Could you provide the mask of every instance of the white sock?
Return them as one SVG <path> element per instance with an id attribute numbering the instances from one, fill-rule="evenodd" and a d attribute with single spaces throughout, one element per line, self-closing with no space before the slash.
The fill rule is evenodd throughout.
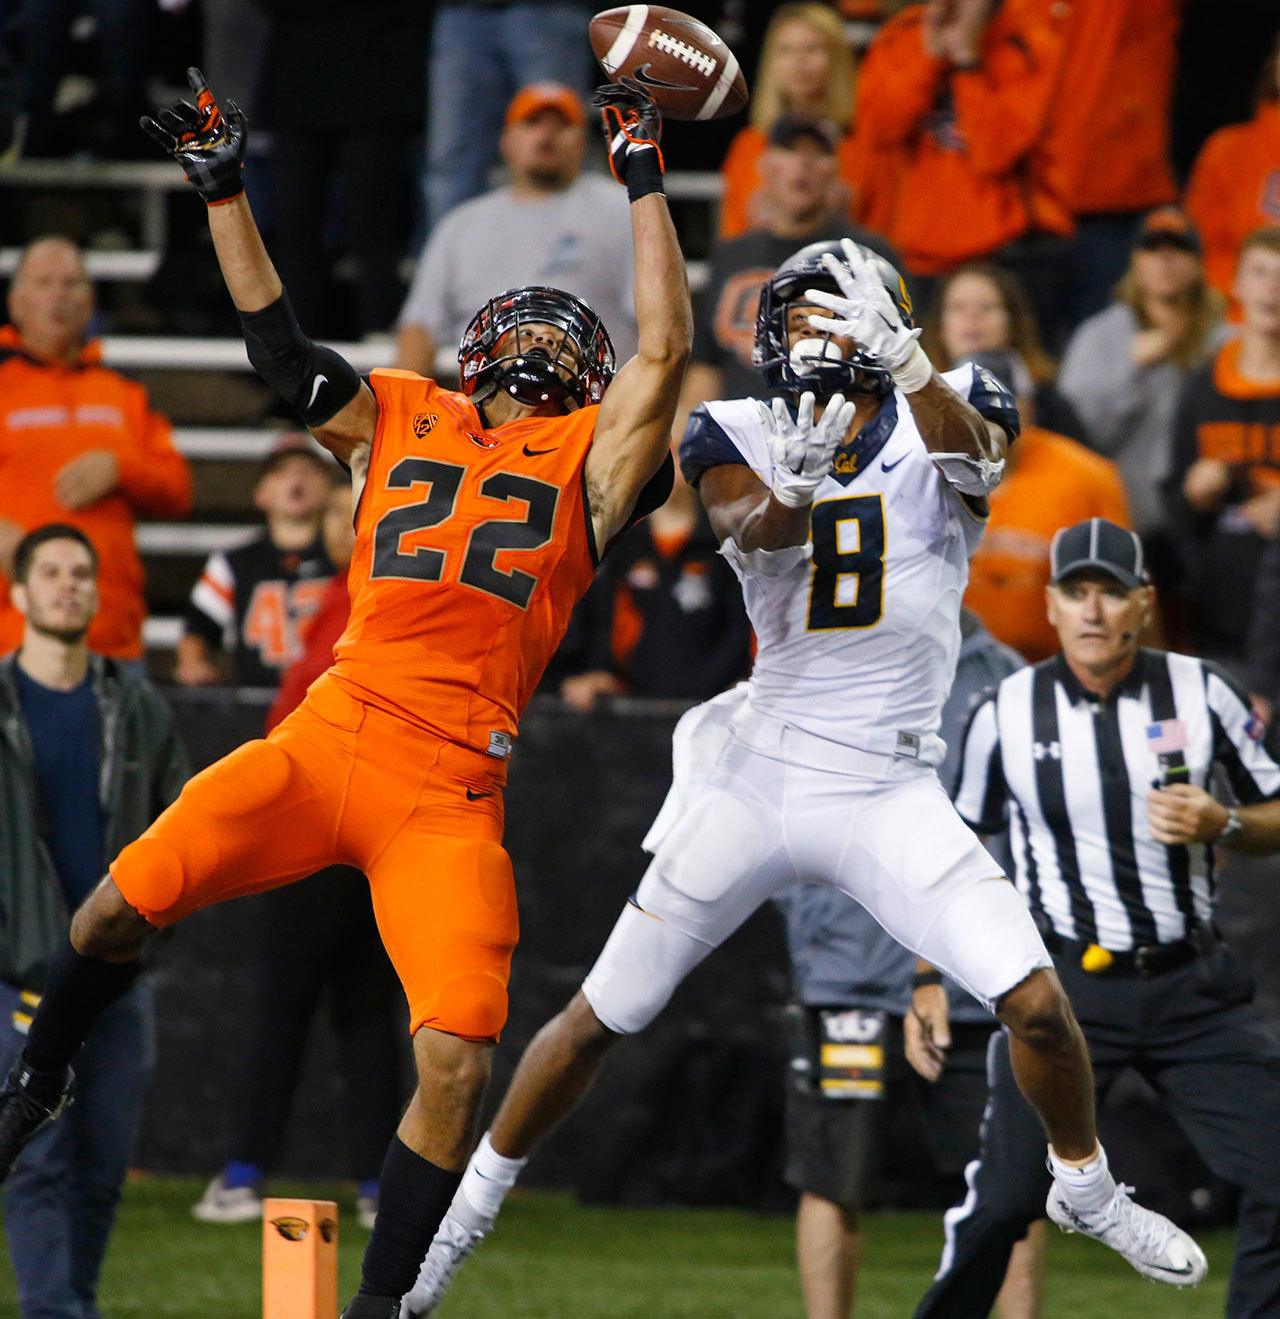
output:
<path id="1" fill-rule="evenodd" d="M 486 1131 L 468 1164 L 450 1210 L 453 1215 L 469 1227 L 488 1227 L 496 1217 L 508 1192 L 514 1185 L 521 1171 L 527 1162 L 527 1158 L 508 1158 L 495 1152 Z M 476 1223 L 468 1221 L 477 1216 L 482 1222 Z"/>
<path id="2" fill-rule="evenodd" d="M 1070 1206 L 1082 1215 L 1093 1215 L 1101 1212 L 1111 1200 L 1115 1191 L 1115 1183 L 1110 1173 L 1105 1152 L 1099 1144 L 1096 1156 L 1089 1162 L 1081 1166 L 1065 1163 L 1049 1148 L 1049 1166 L 1053 1176 Z"/>

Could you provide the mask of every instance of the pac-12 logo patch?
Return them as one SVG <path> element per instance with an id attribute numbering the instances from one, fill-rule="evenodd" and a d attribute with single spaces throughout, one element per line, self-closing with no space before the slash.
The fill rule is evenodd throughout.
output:
<path id="1" fill-rule="evenodd" d="M 438 415 L 431 413 L 420 413 L 413 416 L 412 427 L 414 434 L 417 438 L 422 438 L 434 429 L 438 420 Z"/>

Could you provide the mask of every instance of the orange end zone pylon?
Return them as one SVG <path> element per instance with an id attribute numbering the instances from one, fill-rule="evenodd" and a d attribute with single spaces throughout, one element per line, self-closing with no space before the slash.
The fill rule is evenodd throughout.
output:
<path id="1" fill-rule="evenodd" d="M 263 1319 L 338 1319 L 338 1210 L 335 1202 L 274 1198 L 263 1201 Z"/>

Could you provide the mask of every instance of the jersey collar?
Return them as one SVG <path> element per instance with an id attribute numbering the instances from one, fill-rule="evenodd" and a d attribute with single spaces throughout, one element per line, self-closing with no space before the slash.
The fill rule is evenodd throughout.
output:
<path id="1" fill-rule="evenodd" d="M 891 393 L 886 396 L 880 410 L 861 429 L 854 437 L 836 450 L 830 476 L 845 487 L 873 463 L 890 439 L 898 423 L 898 408 L 896 394 Z"/>
<path id="2" fill-rule="evenodd" d="M 1118 701 L 1121 695 L 1139 699 L 1147 679 L 1147 666 L 1149 662 L 1149 652 L 1143 648 L 1139 648 L 1131 671 L 1112 690 L 1104 699 L 1086 689 L 1072 671 L 1061 652 L 1051 661 L 1055 677 L 1073 705 L 1084 703 L 1098 704 Z"/>

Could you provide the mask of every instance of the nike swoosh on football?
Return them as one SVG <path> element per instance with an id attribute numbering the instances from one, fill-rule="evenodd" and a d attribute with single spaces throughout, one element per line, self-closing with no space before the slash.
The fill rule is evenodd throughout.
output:
<path id="1" fill-rule="evenodd" d="M 685 91 L 696 91 L 700 89 L 686 84 L 680 84 L 667 81 L 652 76 L 648 71 L 652 65 L 647 63 L 635 69 L 631 76 L 643 85 L 658 88 Z"/>
<path id="2" fill-rule="evenodd" d="M 904 461 L 907 455 L 903 454 L 892 463 L 886 461 L 882 461 L 882 471 L 887 473 Z"/>
<path id="3" fill-rule="evenodd" d="M 523 447 L 523 453 L 527 456 L 539 456 L 548 454 L 554 451 L 556 446 L 546 449 L 539 450 L 531 449 L 526 442 Z"/>
<path id="4" fill-rule="evenodd" d="M 469 801 L 474 801 L 490 797 L 494 794 L 490 791 L 480 792 L 474 791 L 471 787 L 466 787 L 466 796 Z"/>
<path id="5" fill-rule="evenodd" d="M 319 373 L 314 381 L 310 399 L 307 406 L 309 408 L 314 405 L 321 384 L 327 382 L 327 376 Z"/>

